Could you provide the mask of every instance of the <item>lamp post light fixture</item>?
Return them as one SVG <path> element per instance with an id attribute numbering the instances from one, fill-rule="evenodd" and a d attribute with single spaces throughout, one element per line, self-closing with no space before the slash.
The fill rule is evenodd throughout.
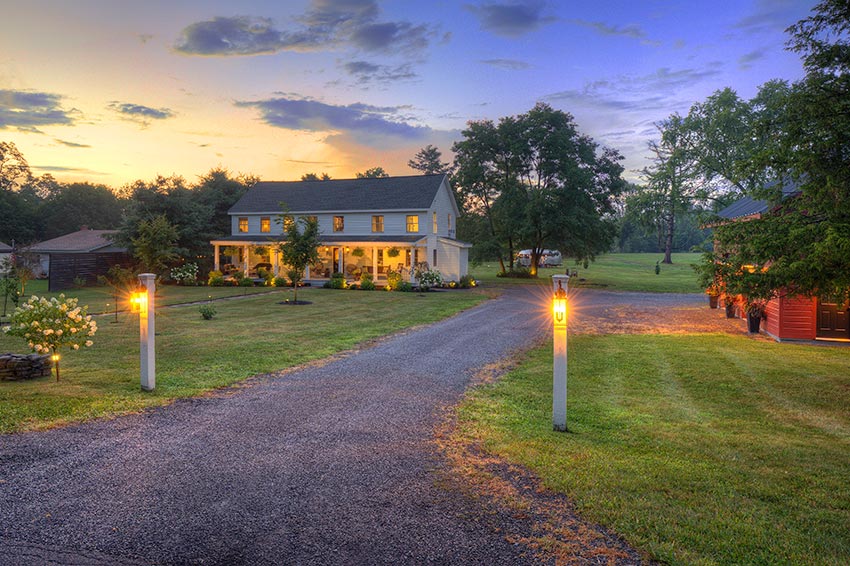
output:
<path id="1" fill-rule="evenodd" d="M 566 412 L 567 392 L 567 336 L 568 306 L 567 291 L 569 275 L 553 275 L 553 297 L 552 302 L 553 324 L 553 430 L 561 432 L 567 432 Z"/>
<path id="2" fill-rule="evenodd" d="M 150 273 L 139 274 L 140 289 L 132 295 L 131 303 L 134 311 L 139 313 L 140 344 L 140 381 L 142 390 L 151 391 L 155 388 L 155 310 L 154 306 L 155 286 L 155 275 Z"/>

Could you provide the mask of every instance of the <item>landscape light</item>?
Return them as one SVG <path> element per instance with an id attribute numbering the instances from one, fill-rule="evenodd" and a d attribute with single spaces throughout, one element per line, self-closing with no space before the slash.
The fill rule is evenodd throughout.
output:
<path id="1" fill-rule="evenodd" d="M 553 324 L 553 430 L 563 432 L 567 431 L 566 415 L 567 393 L 567 337 L 568 305 L 567 288 L 569 275 L 553 275 L 553 293 L 552 302 Z"/>

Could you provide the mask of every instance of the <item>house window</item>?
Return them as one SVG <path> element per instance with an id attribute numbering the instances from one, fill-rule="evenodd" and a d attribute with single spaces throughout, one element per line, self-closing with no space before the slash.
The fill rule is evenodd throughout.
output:
<path id="1" fill-rule="evenodd" d="M 288 231 L 290 229 L 294 222 L 294 220 L 293 216 L 289 215 L 285 215 L 283 218 L 283 226 L 284 232 Z"/>
<path id="2" fill-rule="evenodd" d="M 247 233 L 249 228 L 248 222 L 248 218 L 246 217 L 240 217 L 238 220 L 238 229 L 240 233 Z"/>
<path id="3" fill-rule="evenodd" d="M 270 232 L 270 217 L 261 217 L 261 232 L 267 233 Z"/>
<path id="4" fill-rule="evenodd" d="M 438 231 L 438 226 L 437 213 L 433 211 L 432 216 L 433 232 L 435 235 Z"/>
<path id="5" fill-rule="evenodd" d="M 407 232 L 414 232 L 414 233 L 419 231 L 419 215 L 407 215 L 406 222 Z"/>
<path id="6" fill-rule="evenodd" d="M 452 229 L 452 215 L 449 213 L 447 216 L 447 228 L 450 232 Z"/>
<path id="7" fill-rule="evenodd" d="M 306 217 L 309 222 L 314 223 L 318 223 L 318 219 L 317 216 L 313 215 L 309 215 Z"/>
<path id="8" fill-rule="evenodd" d="M 435 248 L 433 251 L 433 258 L 432 267 L 436 268 L 437 266 L 437 251 Z"/>
<path id="9" fill-rule="evenodd" d="M 379 233 L 384 232 L 384 215 L 372 215 L 372 232 Z"/>
<path id="10" fill-rule="evenodd" d="M 333 232 L 340 232 L 344 231 L 344 216 L 333 216 Z"/>

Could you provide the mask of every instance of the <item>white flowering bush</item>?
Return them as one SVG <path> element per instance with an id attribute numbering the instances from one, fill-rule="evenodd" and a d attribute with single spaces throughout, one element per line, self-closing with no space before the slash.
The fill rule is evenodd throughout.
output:
<path id="1" fill-rule="evenodd" d="M 83 347 L 90 347 L 93 343 L 91 339 L 97 331 L 97 324 L 87 312 L 87 306 L 79 307 L 77 298 L 66 298 L 63 294 L 56 298 L 32 297 L 12 313 L 9 326 L 3 328 L 6 333 L 24 338 L 33 351 L 42 354 L 56 354 L 63 347 L 69 347 L 75 351 Z M 57 381 L 59 378 L 59 363 L 57 358 L 55 362 Z"/>
<path id="2" fill-rule="evenodd" d="M 426 267 L 422 268 L 417 267 L 414 275 L 419 282 L 420 290 L 427 291 L 433 287 L 439 287 L 442 283 L 442 274 L 437 270 L 432 270 Z"/>
<path id="3" fill-rule="evenodd" d="M 176 280 L 181 285 L 194 285 L 196 281 L 198 272 L 198 266 L 194 263 L 187 263 L 178 267 L 172 268 L 170 273 L 171 279 Z"/>

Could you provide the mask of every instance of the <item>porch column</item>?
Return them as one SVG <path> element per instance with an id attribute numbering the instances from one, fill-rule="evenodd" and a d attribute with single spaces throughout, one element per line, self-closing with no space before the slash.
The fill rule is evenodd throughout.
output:
<path id="1" fill-rule="evenodd" d="M 279 249 L 275 246 L 271 246 L 272 255 L 273 271 L 275 277 L 279 277 Z"/>
<path id="2" fill-rule="evenodd" d="M 248 276 L 249 266 L 249 245 L 245 245 L 243 248 L 243 271 L 246 278 Z"/>
<path id="3" fill-rule="evenodd" d="M 344 263 L 345 247 L 340 245 L 339 249 L 337 271 L 339 273 L 344 273 Z"/>
<path id="4" fill-rule="evenodd" d="M 417 264 L 417 258 L 416 247 L 412 245 L 411 250 L 411 261 L 409 277 L 411 285 L 416 285 L 415 275 L 414 277 L 416 262 Z"/>
<path id="5" fill-rule="evenodd" d="M 377 281 L 378 277 L 378 264 L 377 260 L 378 254 L 378 249 L 375 245 L 372 248 L 372 270 L 373 280 Z"/>
<path id="6" fill-rule="evenodd" d="M 219 244 L 214 244 L 214 270 L 219 272 L 220 268 L 220 262 L 219 258 L 220 248 Z"/>

